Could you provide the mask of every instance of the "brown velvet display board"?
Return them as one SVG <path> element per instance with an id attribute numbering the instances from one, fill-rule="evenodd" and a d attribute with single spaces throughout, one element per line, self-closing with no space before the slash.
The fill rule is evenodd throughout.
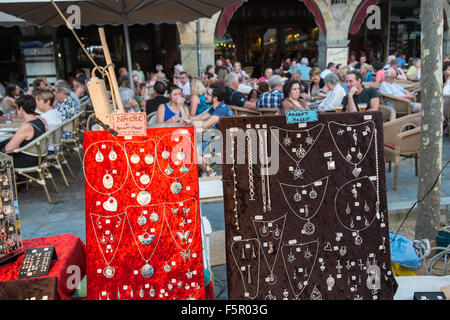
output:
<path id="1" fill-rule="evenodd" d="M 354 299 L 385 300 L 393 299 L 397 285 L 391 269 L 383 139 L 382 113 L 352 113 L 320 114 L 317 122 L 286 125 L 286 116 L 238 117 L 220 119 L 223 141 L 223 190 L 224 194 L 227 270 L 229 299 L 284 300 Z"/>
<path id="2" fill-rule="evenodd" d="M 6 281 L 0 282 L 0 300 L 59 300 L 58 289 L 58 277 L 45 277 L 43 278 L 37 278 L 17 280 Z"/>

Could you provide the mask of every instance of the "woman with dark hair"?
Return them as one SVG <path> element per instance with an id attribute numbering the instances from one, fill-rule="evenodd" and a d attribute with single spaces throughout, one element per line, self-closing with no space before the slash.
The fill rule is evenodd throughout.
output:
<path id="1" fill-rule="evenodd" d="M 162 104 L 158 107 L 157 114 L 157 123 L 176 123 L 180 122 L 183 123 L 183 117 L 189 117 L 189 112 L 188 108 L 184 104 L 185 100 L 182 96 L 181 88 L 175 85 L 170 85 L 168 89 L 169 102 Z"/>
<path id="2" fill-rule="evenodd" d="M 291 80 L 286 81 L 283 87 L 283 93 L 284 97 L 281 108 L 278 114 L 285 114 L 285 110 L 304 110 L 309 108 L 303 99 L 300 98 L 300 90 L 301 85 L 299 80 Z"/>
<path id="3" fill-rule="evenodd" d="M 46 125 L 44 120 L 35 116 L 36 105 L 36 101 L 34 97 L 30 95 L 25 95 L 20 97 L 16 100 L 17 108 L 17 113 L 19 117 L 24 119 L 25 121 L 19 128 L 15 134 L 11 139 L 1 142 L 0 147 L 1 152 L 11 153 L 14 150 L 25 146 L 46 132 Z M 25 168 L 34 166 L 38 164 L 38 158 L 21 153 L 13 153 L 13 159 L 15 168 Z"/>
<path id="4" fill-rule="evenodd" d="M 20 90 L 19 86 L 14 83 L 9 83 L 11 84 L 8 84 L 5 91 L 5 95 L 0 105 L 0 111 L 5 115 L 15 115 L 17 111 L 16 106 L 17 106 L 15 100 L 19 95 L 20 94 Z"/>
<path id="5" fill-rule="evenodd" d="M 320 77 L 321 71 L 319 68 L 315 67 L 310 70 L 309 74 L 311 82 L 310 86 L 309 86 L 307 95 L 305 96 L 305 100 L 309 102 L 315 102 L 315 101 L 324 99 L 326 95 L 325 86 L 324 80 Z"/>

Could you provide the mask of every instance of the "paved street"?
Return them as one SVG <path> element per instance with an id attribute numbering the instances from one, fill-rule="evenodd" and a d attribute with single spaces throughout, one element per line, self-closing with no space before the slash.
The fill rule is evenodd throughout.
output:
<path id="1" fill-rule="evenodd" d="M 19 206 L 22 225 L 23 237 L 27 239 L 69 233 L 76 235 L 85 241 L 84 183 L 82 167 L 77 157 L 74 153 L 69 159 L 76 174 L 76 179 L 70 179 L 70 188 L 62 188 L 63 183 L 58 172 L 54 172 L 58 185 L 61 189 L 59 195 L 51 191 L 55 204 L 48 204 L 42 187 L 33 184 L 28 191 L 19 191 Z M 414 173 L 414 160 L 406 160 L 400 165 L 399 176 L 399 183 L 397 191 L 393 191 L 393 172 L 387 173 L 388 195 L 388 204 L 390 212 L 391 227 L 399 225 L 406 212 L 417 198 L 417 178 Z M 214 202 L 201 204 L 202 213 L 210 221 L 213 231 L 224 230 L 223 202 Z M 227 299 L 226 270 L 225 265 L 213 267 L 217 299 Z M 441 197 L 443 205 L 450 204 L 450 164 L 444 171 L 442 176 Z M 399 234 L 412 237 L 414 225 L 414 217 L 412 215 Z M 450 142 L 449 138 L 444 138 L 443 153 L 443 164 L 450 160 Z"/>

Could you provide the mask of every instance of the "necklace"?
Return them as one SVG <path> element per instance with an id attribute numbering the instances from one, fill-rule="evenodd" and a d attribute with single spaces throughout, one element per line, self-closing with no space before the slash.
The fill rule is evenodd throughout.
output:
<path id="1" fill-rule="evenodd" d="M 114 216 L 103 216 L 92 213 L 90 213 L 91 222 L 94 228 L 94 232 L 100 251 L 105 262 L 107 266 L 103 268 L 103 275 L 107 278 L 112 278 L 115 273 L 115 269 L 111 265 L 111 264 L 115 257 L 122 238 L 124 227 L 123 219 L 119 218 L 126 213 L 122 213 Z M 120 222 L 117 223 L 115 227 L 118 228 L 121 224 L 122 226 L 120 233 L 120 236 L 115 250 L 112 249 L 112 246 L 110 247 L 107 246 L 107 253 L 114 251 L 113 255 L 109 261 L 106 258 L 102 248 L 101 243 L 99 240 L 95 226 L 96 225 L 93 220 L 93 216 L 97 216 L 97 225 L 101 230 L 103 225 L 99 222 L 101 218 L 110 219 L 118 217 Z M 102 237 L 105 235 L 102 233 Z"/>
<path id="2" fill-rule="evenodd" d="M 302 234 L 311 235 L 315 232 L 315 226 L 310 220 L 317 214 L 321 207 L 324 200 L 328 184 L 329 176 L 327 176 L 315 182 L 311 183 L 307 185 L 300 186 L 290 185 L 279 182 L 285 201 L 288 205 L 291 211 L 299 218 L 307 221 L 304 225 L 302 230 Z M 298 191 L 299 189 L 306 194 L 308 194 L 309 187 L 313 186 L 313 189 L 309 193 L 311 200 L 306 204 L 302 200 L 301 194 Z M 311 204 L 316 204 L 320 198 L 320 202 L 317 207 L 310 210 Z M 320 187 L 319 191 L 314 190 L 314 185 L 316 188 Z M 310 214 L 311 210 L 315 212 L 311 216 Z M 293 202 L 288 199 L 293 199 L 295 203 L 291 203 Z M 290 194 L 294 194 L 293 196 L 288 198 Z M 304 217 L 299 214 L 304 214 Z M 303 196 L 303 200 L 306 198 Z"/>
<path id="3" fill-rule="evenodd" d="M 144 206 L 149 204 L 151 201 L 151 196 L 147 189 L 151 184 L 154 176 L 155 167 L 153 164 L 151 171 L 151 177 L 149 177 L 144 170 L 142 176 L 139 171 L 133 172 L 133 166 L 129 165 L 131 175 L 134 182 L 136 186 L 140 191 L 136 198 L 136 199 L 139 204 Z M 127 145 L 145 144 L 150 142 L 153 143 L 153 148 L 150 148 L 150 152 L 145 155 L 144 159 L 145 165 L 140 167 L 148 167 L 154 163 L 154 155 L 156 147 L 155 141 L 150 139 L 150 140 L 135 142 L 126 142 L 124 146 L 127 151 Z M 134 165 L 138 165 L 140 162 L 140 158 L 136 152 L 130 157 L 131 161 Z M 136 175 L 140 176 L 139 181 L 145 188 L 140 187 L 135 178 L 135 174 Z M 145 151 L 141 148 L 139 148 L 141 152 Z"/>
<path id="4" fill-rule="evenodd" d="M 253 300 L 257 298 L 259 293 L 260 279 L 260 243 L 258 239 L 252 238 L 248 239 L 236 241 L 233 241 L 231 245 L 231 251 L 233 258 L 234 261 L 240 273 L 242 282 L 245 292 L 246 293 L 250 294 L 248 289 L 247 288 L 248 281 L 245 280 L 244 277 L 241 267 L 238 262 L 235 255 L 235 252 L 239 252 L 239 250 L 237 249 L 232 249 L 237 246 L 238 246 L 239 243 L 243 243 L 241 248 L 245 248 L 245 243 L 253 242 L 253 249 L 256 244 L 258 247 L 258 253 L 257 257 L 258 261 L 258 268 L 256 280 L 256 294 L 253 296 L 248 296 L 246 297 L 252 300 Z M 249 273 L 250 275 L 250 270 Z"/>
<path id="5" fill-rule="evenodd" d="M 294 180 L 303 179 L 303 174 L 306 170 L 300 168 L 300 163 L 307 155 L 311 149 L 317 141 L 323 130 L 325 124 L 319 124 L 307 130 L 289 130 L 273 126 L 270 127 L 271 133 L 275 138 L 279 144 L 286 153 L 294 162 L 297 166 L 290 172 L 294 175 Z M 296 134 L 297 139 L 301 138 L 303 133 L 307 132 L 308 136 L 304 142 L 306 144 L 299 144 L 298 148 L 291 150 L 299 158 L 297 161 L 290 153 L 287 148 L 294 140 L 288 136 L 289 133 Z M 278 134 L 280 130 L 286 132 L 286 136 L 281 142 Z M 315 139 L 310 135 L 310 131 L 317 130 L 315 129 L 320 128 L 317 134 Z M 303 145 L 307 145 L 307 149 L 303 148 Z M 288 144 L 285 142 L 289 142 Z"/>
<path id="6" fill-rule="evenodd" d="M 278 240 L 277 250 L 276 251 L 275 257 L 273 260 L 272 266 L 270 265 L 269 260 L 266 255 L 266 253 L 264 249 L 262 250 L 265 261 L 270 272 L 269 276 L 267 277 L 266 278 L 266 282 L 272 285 L 276 284 L 277 280 L 277 278 L 274 274 L 273 272 L 277 259 L 280 250 L 281 240 L 284 230 L 286 219 L 286 215 L 283 216 L 273 221 L 257 221 L 253 219 L 252 218 L 253 225 L 258 237 L 258 238 L 261 243 L 260 234 L 258 233 L 258 229 L 256 225 L 257 222 L 268 223 L 273 223 L 282 220 L 282 229 L 278 239 L 274 237 L 275 240 Z M 271 252 L 273 252 L 273 246 L 269 246 L 269 250 L 272 250 Z M 270 241 L 269 244 L 271 243 Z"/>
<path id="7" fill-rule="evenodd" d="M 318 256 L 319 240 L 309 242 L 300 244 L 290 245 L 283 245 L 281 249 L 283 261 L 286 273 L 288 276 L 288 280 L 292 291 L 296 300 L 297 300 L 305 289 L 308 284 L 312 272 L 307 272 L 307 270 L 313 271 Z M 305 280 L 301 280 L 295 284 L 294 280 L 297 280 L 297 270 L 299 269 L 304 272 L 304 276 Z M 307 247 L 304 255 L 300 254 L 298 259 L 294 256 L 296 255 L 292 253 L 292 249 L 295 248 L 294 252 L 301 253 L 303 247 Z M 304 266 L 299 266 L 298 264 L 292 269 L 292 265 L 295 261 L 300 261 L 304 263 Z M 311 263 L 309 259 L 314 256 L 314 261 Z M 293 269 L 293 274 L 289 271 Z M 313 252 L 308 248 L 312 247 L 312 251 Z"/>
<path id="8" fill-rule="evenodd" d="M 261 178 L 262 189 L 261 187 L 262 192 L 263 206 L 263 212 L 267 212 L 267 207 L 266 186 L 266 177 L 264 173 L 265 171 L 265 166 L 264 162 L 265 156 L 264 147 L 264 143 L 261 131 L 259 129 L 258 131 L 259 140 L 260 148 L 259 147 L 260 155 L 261 166 L 260 170 Z"/>
<path id="9" fill-rule="evenodd" d="M 231 153 L 230 157 L 232 160 L 232 164 L 233 184 L 233 193 L 234 207 L 233 212 L 234 210 L 235 224 L 237 230 L 240 230 L 239 221 L 238 211 L 237 192 L 236 170 L 235 163 L 235 148 L 234 143 L 235 145 L 233 134 L 234 131 L 232 127 L 229 131 L 230 135 L 231 143 Z"/>
<path id="10" fill-rule="evenodd" d="M 197 218 L 197 202 L 195 198 L 191 198 L 180 202 L 182 202 L 183 203 L 191 201 L 193 201 L 195 209 L 194 223 L 194 227 L 193 231 L 191 235 L 190 231 L 184 231 L 184 229 L 182 233 L 177 233 L 177 234 L 181 241 L 181 244 L 185 243 L 188 244 L 187 248 L 182 248 L 178 243 L 173 233 L 169 222 L 166 213 L 166 209 L 167 205 L 171 205 L 181 203 L 179 202 L 173 203 L 164 203 L 164 217 L 167 223 L 168 228 L 171 236 L 174 242 L 184 255 L 182 254 L 185 260 L 186 253 L 191 250 L 189 250 L 193 242 L 189 242 L 189 236 L 190 234 L 192 238 L 194 238 L 196 228 Z"/>
<path id="11" fill-rule="evenodd" d="M 374 132 L 370 127 L 375 128 L 375 123 L 371 120 L 358 124 L 351 125 L 343 124 L 332 121 L 328 122 L 328 128 L 334 144 L 339 153 L 345 161 L 356 167 L 352 172 L 356 179 L 361 173 L 361 168 L 358 168 L 358 165 L 362 163 L 367 155 L 370 149 L 373 140 Z M 359 127 L 364 126 L 365 128 L 362 132 L 363 137 L 370 134 L 370 142 L 367 144 L 368 146 L 366 151 L 363 155 L 360 148 L 356 158 L 357 162 L 351 161 L 354 159 L 350 153 L 350 148 L 345 147 L 344 150 L 347 149 L 347 155 L 345 156 L 336 142 L 335 135 L 333 134 L 333 130 L 332 125 L 339 127 L 345 127 L 347 130 L 339 129 L 336 132 L 336 134 L 342 137 L 347 131 L 350 134 L 355 146 L 355 147 L 351 148 L 356 151 L 356 146 L 358 143 L 358 135 L 356 131 L 353 127 Z"/>
<path id="12" fill-rule="evenodd" d="M 154 269 L 153 266 L 148 263 L 152 258 L 154 254 L 155 253 L 162 235 L 162 230 L 164 225 L 164 221 L 161 221 L 161 229 L 160 229 L 158 238 L 154 248 L 153 251 L 148 259 L 145 259 L 145 258 L 136 239 L 130 220 L 127 213 L 126 217 L 133 237 L 133 239 L 139 252 L 141 257 L 144 261 L 145 262 L 144 266 L 141 267 L 141 275 L 146 278 L 148 278 L 152 277 L 154 273 Z M 158 204 L 150 206 L 153 207 L 162 205 L 164 204 Z M 133 207 L 137 207 L 135 206 L 130 206 Z"/>
<path id="13" fill-rule="evenodd" d="M 85 152 L 85 156 L 83 160 L 83 172 L 85 180 L 91 189 L 100 194 L 105 195 L 111 195 L 117 192 L 122 189 L 126 182 L 128 177 L 128 158 L 125 149 L 119 144 L 115 141 L 101 141 L 91 145 L 87 148 Z M 99 149 L 98 144 L 103 144 L 105 143 L 111 143 L 111 146 L 115 144 L 123 151 L 124 155 L 127 160 L 127 164 L 126 175 L 120 187 L 114 190 L 110 190 L 114 184 L 112 175 L 109 172 L 113 170 L 107 170 L 106 174 L 103 177 L 102 181 L 104 187 L 109 190 L 106 192 L 102 192 L 93 186 L 89 180 L 88 176 L 86 174 L 86 166 L 85 168 L 86 160 L 86 156 L 91 148 L 97 145 L 97 149 L 98 149 L 96 157 L 97 159 L 101 157 L 103 162 L 104 158 Z M 113 151 L 117 160 L 117 155 L 113 148 L 110 151 L 111 154 Z M 95 177 L 99 177 L 96 174 Z"/>
<path id="14" fill-rule="evenodd" d="M 189 144 L 188 148 L 189 150 L 189 155 L 193 155 L 193 149 L 192 142 L 189 136 L 185 134 L 181 134 L 175 137 L 174 133 L 170 133 L 163 136 L 159 141 L 156 148 L 158 150 L 160 150 L 160 144 L 162 143 L 163 139 L 170 136 L 175 139 L 180 139 L 181 136 L 183 141 L 182 145 L 177 145 L 180 149 L 177 153 L 177 159 L 183 163 L 183 164 L 180 170 L 182 174 L 181 176 L 171 177 L 174 172 L 170 165 L 170 161 L 171 153 L 164 148 L 161 157 L 166 160 L 168 160 L 168 166 L 164 171 L 161 167 L 160 162 L 158 155 L 156 158 L 158 166 L 163 175 L 170 179 L 175 180 L 170 187 L 171 192 L 175 194 L 179 194 L 183 190 L 183 186 L 178 180 L 183 178 L 190 172 L 193 167 L 194 163 L 194 156 L 190 157 L 187 157 L 187 154 L 183 151 L 186 146 L 186 140 Z M 187 158 L 191 163 L 191 167 L 187 169 L 185 163 Z M 177 165 L 178 161 L 173 164 Z M 176 151 L 175 149 L 171 151 Z"/>
<path id="15" fill-rule="evenodd" d="M 249 179 L 250 201 L 254 201 L 255 199 L 254 183 L 253 168 L 253 160 L 252 143 L 251 136 L 249 132 L 248 131 L 247 137 L 248 147 L 247 151 L 248 161 L 248 171 Z"/>

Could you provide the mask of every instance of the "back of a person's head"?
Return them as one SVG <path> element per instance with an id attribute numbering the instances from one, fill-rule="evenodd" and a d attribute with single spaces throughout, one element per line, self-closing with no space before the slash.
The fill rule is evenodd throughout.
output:
<path id="1" fill-rule="evenodd" d="M 390 55 L 389 57 L 388 55 L 387 63 L 390 64 L 392 60 L 396 59 L 396 56 L 394 55 Z"/>
<path id="2" fill-rule="evenodd" d="M 259 83 L 258 84 L 258 92 L 261 94 L 265 92 L 268 92 L 270 89 L 269 84 L 266 82 L 261 82 Z"/>
<path id="3" fill-rule="evenodd" d="M 383 69 L 384 66 L 379 62 L 378 61 L 373 64 L 373 68 L 375 71 L 379 71 L 379 70 Z"/>
<path id="4" fill-rule="evenodd" d="M 209 87 L 213 89 L 212 94 L 213 97 L 217 97 L 217 98 L 219 102 L 223 102 L 226 96 L 226 92 L 225 88 L 221 86 L 218 84 L 214 84 Z"/>
<path id="5" fill-rule="evenodd" d="M 35 90 L 37 91 L 33 92 L 33 96 L 38 99 L 45 102 L 45 103 L 49 102 L 49 105 L 52 106 L 54 102 L 55 98 L 55 97 L 52 91 L 50 90 Z"/>
<path id="6" fill-rule="evenodd" d="M 238 82 L 238 78 L 236 74 L 232 73 L 230 73 L 226 75 L 224 79 L 225 85 L 225 86 L 230 87 L 236 82 Z"/>
<path id="7" fill-rule="evenodd" d="M 324 82 L 326 83 L 330 83 L 334 85 L 338 84 L 339 83 L 339 79 L 337 75 L 335 73 L 331 73 L 329 74 L 324 78 Z"/>
<path id="8" fill-rule="evenodd" d="M 14 93 L 16 89 L 17 85 L 14 83 L 9 83 L 5 89 L 5 95 L 10 97 L 15 98 Z"/>
<path id="9" fill-rule="evenodd" d="M 228 73 L 227 69 L 223 68 L 222 68 L 218 71 L 217 76 L 217 80 L 220 81 L 224 81 L 224 80 Z"/>
<path id="10" fill-rule="evenodd" d="M 284 62 L 282 66 L 283 71 L 287 71 L 286 72 L 290 69 L 290 64 L 288 62 Z"/>
<path id="11" fill-rule="evenodd" d="M 16 99 L 16 103 L 18 107 L 19 108 L 23 108 L 24 111 L 28 114 L 35 114 L 36 106 L 36 101 L 34 97 L 30 95 L 23 95 Z"/>
<path id="12" fill-rule="evenodd" d="M 160 95 L 164 95 L 165 91 L 166 91 L 166 87 L 165 83 L 161 81 L 156 81 L 153 88 L 156 93 Z"/>
<path id="13" fill-rule="evenodd" d="M 308 58 L 307 57 L 303 57 L 301 60 L 301 64 L 307 64 L 308 62 Z"/>
<path id="14" fill-rule="evenodd" d="M 347 73 L 345 70 L 341 69 L 339 71 L 338 69 L 335 73 L 339 79 L 340 82 L 345 82 Z"/>
<path id="15" fill-rule="evenodd" d="M 205 74 L 207 79 L 210 80 L 208 79 L 214 78 L 214 74 L 207 72 Z"/>
<path id="16" fill-rule="evenodd" d="M 35 90 L 40 86 L 43 81 L 42 79 L 35 79 L 33 82 L 33 90 Z"/>
<path id="17" fill-rule="evenodd" d="M 58 92 L 62 91 L 63 92 L 67 95 L 70 95 L 71 88 L 70 87 L 67 83 L 66 81 L 62 80 L 57 80 L 55 83 L 55 88 Z"/>
<path id="18" fill-rule="evenodd" d="M 190 87 L 191 91 L 191 95 L 194 95 L 201 96 L 206 93 L 206 89 L 202 82 L 198 79 L 195 78 L 191 80 L 191 85 Z"/>
<path id="19" fill-rule="evenodd" d="M 130 83 L 128 77 L 124 76 L 119 78 L 119 86 L 121 87 L 125 87 L 129 88 L 130 87 Z"/>
<path id="20" fill-rule="evenodd" d="M 269 80 L 269 84 L 270 88 L 273 88 L 278 87 L 282 85 L 282 80 L 280 75 L 278 75 L 274 74 Z"/>
<path id="21" fill-rule="evenodd" d="M 273 72 L 273 76 L 276 75 L 281 77 L 282 75 L 283 77 L 283 73 L 284 73 L 282 69 L 277 69 Z"/>
<path id="22" fill-rule="evenodd" d="M 336 64 L 332 62 L 330 62 L 329 64 L 328 62 L 327 69 L 333 68 L 332 67 L 336 66 Z"/>

